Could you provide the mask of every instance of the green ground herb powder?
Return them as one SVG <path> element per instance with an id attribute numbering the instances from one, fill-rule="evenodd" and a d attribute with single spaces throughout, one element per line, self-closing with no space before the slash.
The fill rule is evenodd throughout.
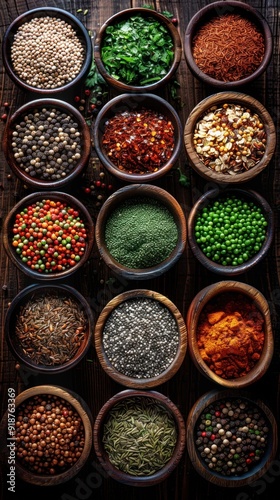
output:
<path id="1" fill-rule="evenodd" d="M 148 268 L 156 265 L 168 258 L 171 253 L 176 246 L 178 238 L 178 231 L 176 223 L 170 211 L 156 200 L 143 198 L 134 198 L 126 201 L 115 210 L 111 214 L 108 218 L 105 229 L 105 242 L 110 253 L 119 263 L 130 268 Z"/>

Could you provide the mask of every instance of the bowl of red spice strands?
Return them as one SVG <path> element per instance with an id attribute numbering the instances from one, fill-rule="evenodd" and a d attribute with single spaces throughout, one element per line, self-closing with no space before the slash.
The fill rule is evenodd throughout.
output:
<path id="1" fill-rule="evenodd" d="M 184 41 L 184 49 L 187 63 L 194 76 L 209 86 L 219 87 L 225 89 L 235 88 L 239 86 L 249 84 L 263 74 L 271 60 L 273 45 L 272 34 L 266 19 L 255 9 L 246 3 L 235 1 L 218 1 L 205 6 L 193 16 L 186 29 Z"/>
<path id="2" fill-rule="evenodd" d="M 5 319 L 5 334 L 8 345 L 12 353 L 21 366 L 37 373 L 57 374 L 73 368 L 81 361 L 90 347 L 93 327 L 93 316 L 89 304 L 79 291 L 65 284 L 37 284 L 33 284 L 22 290 L 12 301 L 7 311 Z"/>
<path id="3" fill-rule="evenodd" d="M 178 115 L 174 108 L 164 99 L 154 94 L 138 94 L 123 94 L 113 98 L 101 110 L 97 116 L 94 127 L 94 143 L 97 154 L 101 162 L 109 172 L 123 181 L 132 183 L 151 182 L 163 176 L 172 169 L 178 158 L 182 148 L 182 126 Z"/>

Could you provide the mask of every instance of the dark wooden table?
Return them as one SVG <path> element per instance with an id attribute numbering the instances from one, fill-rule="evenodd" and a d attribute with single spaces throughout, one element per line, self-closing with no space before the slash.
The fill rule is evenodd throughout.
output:
<path id="1" fill-rule="evenodd" d="M 86 465 L 75 479 L 58 487 L 44 489 L 26 484 L 17 479 L 16 493 L 9 495 L 7 489 L 7 470 L 3 466 L 1 480 L 1 498 L 56 499 L 106 499 L 136 500 L 144 497 L 155 500 L 175 500 L 215 498 L 220 500 L 226 496 L 230 500 L 276 499 L 279 495 L 276 490 L 280 475 L 280 455 L 278 451 L 274 462 L 266 475 L 255 484 L 239 489 L 225 489 L 211 485 L 198 475 L 190 461 L 186 450 L 178 467 L 165 482 L 153 487 L 139 489 L 122 485 L 109 478 L 100 468 L 93 449 Z M 56 377 L 32 376 L 15 368 L 16 363 L 5 342 L 3 327 L 4 319 L 9 303 L 18 292 L 32 282 L 14 267 L 8 259 L 1 243 L 0 252 L 1 339 L 0 362 L 1 416 L 6 412 L 8 388 L 13 387 L 17 394 L 29 387 L 43 383 L 60 385 L 75 391 L 88 403 L 94 419 L 105 401 L 123 388 L 111 380 L 102 370 L 93 347 L 80 365 L 71 372 Z M 168 296 L 177 306 L 185 317 L 191 300 L 200 289 L 209 284 L 217 282 L 222 278 L 204 269 L 194 258 L 188 246 L 178 264 L 163 276 L 152 281 L 127 283 L 113 276 L 101 260 L 95 247 L 87 265 L 67 283 L 77 288 L 88 299 L 96 319 L 105 303 L 120 292 L 137 287 L 150 288 Z M 279 423 L 280 411 L 279 388 L 280 346 L 279 333 L 280 315 L 280 259 L 279 228 L 280 182 L 279 144 L 274 157 L 264 172 L 246 187 L 258 190 L 270 203 L 275 213 L 275 238 L 268 256 L 253 270 L 235 278 L 259 288 L 270 304 L 275 342 L 274 357 L 266 375 L 250 387 L 250 394 L 254 397 L 260 397 L 271 409 Z M 30 9 L 41 6 L 56 6 L 67 10 L 78 17 L 92 33 L 96 32 L 109 16 L 125 8 L 144 5 L 144 1 L 135 2 L 126 0 L 97 2 L 66 0 L 6 0 L 2 0 L 0 13 L 1 19 L 1 40 L 8 25 L 20 14 Z M 249 4 L 256 8 L 265 16 L 273 32 L 274 44 L 273 58 L 266 73 L 256 83 L 241 90 L 255 97 L 265 105 L 273 118 L 275 125 L 279 127 L 280 108 L 279 65 L 279 0 L 248 0 Z M 195 401 L 207 391 L 216 387 L 199 374 L 187 353 L 183 365 L 171 381 L 156 389 L 169 397 L 179 408 L 185 420 Z M 195 199 L 212 186 L 196 175 L 188 165 L 183 151 L 180 160 L 171 173 L 156 183 L 174 195 L 184 210 L 186 219 Z M 178 99 L 174 99 L 172 88 L 163 89 L 160 94 L 171 102 L 177 110 L 184 125 L 190 111 L 204 97 L 214 92 L 192 77 L 183 56 L 176 76 Z M 11 172 L 1 150 L 0 155 L 0 223 L 18 200 L 30 192 Z M 198 10 L 209 2 L 202 0 L 191 1 L 169 0 L 148 3 L 158 10 L 171 12 L 179 19 L 178 27 L 183 41 L 186 27 L 190 19 Z M 95 220 L 99 209 L 94 200 L 83 189 L 99 177 L 100 166 L 93 149 L 90 163 L 83 177 L 70 192 L 84 202 Z M 11 113 L 30 98 L 18 90 L 8 77 L 1 62 L 0 103 L 2 116 L 5 111 L 3 102 L 9 102 Z M 183 187 L 179 182 L 178 166 L 190 179 L 190 187 Z M 117 189 L 121 185 L 106 174 L 105 181 Z M 1 136 L 6 122 L 0 121 Z M 108 97 L 113 96 L 113 92 L 109 92 Z"/>

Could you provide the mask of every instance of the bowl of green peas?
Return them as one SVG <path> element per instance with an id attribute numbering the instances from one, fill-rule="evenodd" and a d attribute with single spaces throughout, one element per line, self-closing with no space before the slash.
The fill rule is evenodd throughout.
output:
<path id="1" fill-rule="evenodd" d="M 260 262 L 267 254 L 272 242 L 274 231 L 274 217 L 272 209 L 267 201 L 256 191 L 237 188 L 216 188 L 208 191 L 199 198 L 191 209 L 188 220 L 188 241 L 194 255 L 202 265 L 212 272 L 222 275 L 237 275 L 247 271 Z"/>

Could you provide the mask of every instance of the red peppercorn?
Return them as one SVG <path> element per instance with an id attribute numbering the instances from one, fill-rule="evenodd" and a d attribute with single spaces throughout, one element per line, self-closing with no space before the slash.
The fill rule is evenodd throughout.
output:
<path id="1" fill-rule="evenodd" d="M 3 113 L 1 117 L 2 122 L 3 121 L 6 121 L 7 119 L 7 114 L 5 113 Z"/>
<path id="2" fill-rule="evenodd" d="M 96 187 L 101 187 L 101 182 L 102 181 L 98 180 L 94 182 L 94 183 Z"/>
<path id="3" fill-rule="evenodd" d="M 179 24 L 178 23 L 178 19 L 175 17 L 174 16 L 171 20 L 171 22 L 175 25 Z"/>
<path id="4" fill-rule="evenodd" d="M 91 90 L 89 89 L 85 89 L 84 93 L 85 93 L 86 96 L 89 96 L 91 94 Z"/>
<path id="5" fill-rule="evenodd" d="M 3 105 L 6 109 L 7 108 L 10 106 L 9 102 L 4 102 Z"/>
<path id="6" fill-rule="evenodd" d="M 91 189 L 89 187 L 85 187 L 84 190 L 84 191 L 86 194 L 90 194 L 91 193 Z"/>
<path id="7" fill-rule="evenodd" d="M 78 95 L 74 97 L 74 101 L 77 102 L 81 101 L 80 100 L 80 98 Z"/>

